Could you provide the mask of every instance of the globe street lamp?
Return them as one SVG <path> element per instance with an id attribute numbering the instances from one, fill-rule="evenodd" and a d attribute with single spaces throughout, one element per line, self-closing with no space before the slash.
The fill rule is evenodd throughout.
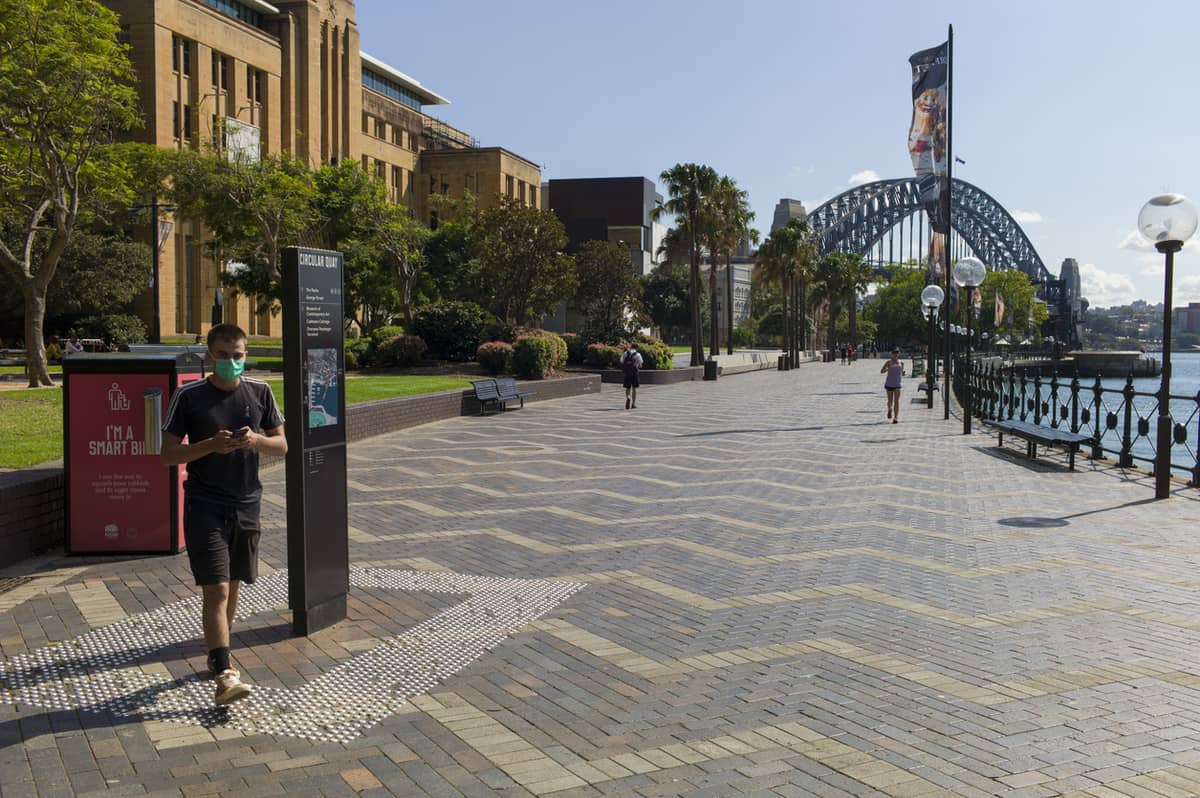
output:
<path id="1" fill-rule="evenodd" d="M 971 431 L 972 406 L 970 365 L 971 359 L 971 324 L 974 313 L 974 291 L 983 281 L 986 274 L 986 268 L 980 260 L 974 257 L 967 257 L 959 260 L 954 266 L 953 277 L 955 284 L 962 289 L 966 289 L 967 315 L 966 342 L 966 356 L 964 360 L 966 371 L 964 378 L 964 406 L 963 433 L 968 435 Z"/>
<path id="2" fill-rule="evenodd" d="M 1196 209 L 1184 196 L 1177 194 L 1163 194 L 1152 198 L 1143 206 L 1138 217 L 1138 231 L 1154 244 L 1157 250 L 1165 255 L 1163 342 L 1161 377 L 1158 400 L 1157 446 L 1155 461 L 1155 496 L 1158 500 L 1170 497 L 1170 456 L 1173 422 L 1170 412 L 1170 399 L 1173 256 L 1196 231 L 1198 222 Z"/>
<path id="3" fill-rule="evenodd" d="M 933 404 L 933 394 L 935 383 L 934 373 L 936 368 L 934 353 L 936 336 L 935 327 L 939 308 L 944 299 L 944 292 L 937 284 L 930 284 L 925 287 L 921 294 L 922 310 L 929 323 L 929 342 L 927 354 L 926 380 L 927 394 L 927 407 L 932 410 Z"/>

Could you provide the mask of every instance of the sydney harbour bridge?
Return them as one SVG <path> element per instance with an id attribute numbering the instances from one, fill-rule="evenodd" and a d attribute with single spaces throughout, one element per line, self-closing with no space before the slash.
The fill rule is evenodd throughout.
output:
<path id="1" fill-rule="evenodd" d="M 1081 308 L 1086 306 L 1079 292 L 1078 270 L 1072 260 L 1066 261 L 1060 278 L 1051 274 L 1020 225 L 1005 208 L 983 190 L 963 180 L 953 178 L 951 194 L 951 232 L 948 241 L 951 262 L 970 253 L 981 259 L 990 270 L 1024 272 L 1037 289 L 1038 298 L 1046 302 L 1051 316 L 1041 331 L 1070 347 L 1077 347 Z M 893 265 L 907 261 L 924 262 L 930 250 L 931 231 L 919 195 L 917 177 L 876 181 L 858 186 L 836 196 L 809 213 L 807 219 L 819 238 L 821 255 L 833 252 L 850 252 L 863 256 L 879 275 L 886 275 Z"/>

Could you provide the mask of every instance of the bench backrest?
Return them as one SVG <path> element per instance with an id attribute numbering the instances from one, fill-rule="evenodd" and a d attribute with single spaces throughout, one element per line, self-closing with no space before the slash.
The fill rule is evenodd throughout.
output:
<path id="1" fill-rule="evenodd" d="M 495 381 L 498 392 L 502 398 L 517 398 L 519 393 L 515 379 L 511 378 L 497 378 Z"/>
<path id="2" fill-rule="evenodd" d="M 491 400 L 500 398 L 497 386 L 496 380 L 492 379 L 485 379 L 487 380 L 471 381 L 475 392 L 476 398 L 480 400 Z"/>

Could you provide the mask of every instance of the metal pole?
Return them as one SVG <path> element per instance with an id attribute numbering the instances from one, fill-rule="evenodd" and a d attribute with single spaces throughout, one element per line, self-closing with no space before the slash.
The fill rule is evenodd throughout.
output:
<path id="1" fill-rule="evenodd" d="M 160 288 L 159 284 L 160 256 L 160 247 L 161 247 L 158 215 L 159 205 L 156 197 L 150 205 L 151 213 L 152 257 L 152 323 L 150 333 L 150 343 L 160 343 L 160 333 L 161 329 L 160 316 Z"/>
<path id="2" fill-rule="evenodd" d="M 945 199 L 945 214 L 948 229 L 952 229 L 952 199 L 953 139 L 953 26 L 948 24 L 947 52 L 948 57 L 947 72 L 947 126 L 946 130 L 947 142 L 947 167 Z M 951 353 L 949 324 L 947 324 L 944 340 L 944 380 L 943 391 L 944 419 L 950 419 L 950 390 Z M 950 265 L 948 248 L 943 248 L 943 265 L 945 297 L 949 302 L 950 294 Z"/>
<path id="3" fill-rule="evenodd" d="M 963 381 L 964 402 L 963 415 L 963 434 L 970 434 L 972 429 L 971 419 L 972 415 L 971 376 L 972 328 L 972 321 L 974 314 L 974 306 L 972 293 L 974 288 L 970 286 L 965 286 L 968 294 L 966 344 L 965 351 Z"/>
<path id="4" fill-rule="evenodd" d="M 1155 499 L 1170 498 L 1170 483 L 1171 451 L 1173 424 L 1170 412 L 1171 340 L 1173 261 L 1174 252 L 1181 248 L 1182 242 L 1168 241 L 1156 245 L 1165 254 L 1163 346 L 1158 414 L 1157 445 L 1155 465 Z"/>
<path id="5" fill-rule="evenodd" d="M 927 354 L 926 380 L 927 394 L 927 405 L 929 409 L 933 409 L 933 390 L 936 383 L 934 374 L 936 361 L 934 354 L 936 339 L 936 316 L 937 308 L 933 304 L 928 306 L 929 314 L 929 348 Z"/>

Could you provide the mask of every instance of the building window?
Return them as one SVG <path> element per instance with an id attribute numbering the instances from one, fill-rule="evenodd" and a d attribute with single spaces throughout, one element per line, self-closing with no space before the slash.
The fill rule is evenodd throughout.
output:
<path id="1" fill-rule="evenodd" d="M 364 134 L 369 132 L 370 117 L 364 112 L 362 115 L 362 131 Z"/>
<path id="2" fill-rule="evenodd" d="M 429 178 L 429 193 L 432 194 L 436 192 L 437 180 L 435 176 L 431 175 Z"/>
<path id="3" fill-rule="evenodd" d="M 411 108 L 420 111 L 422 103 L 417 95 L 394 81 L 372 70 L 364 64 L 362 72 L 362 85 L 397 101 Z"/>
<path id="4" fill-rule="evenodd" d="M 190 140 L 192 135 L 191 114 L 191 109 L 190 105 L 185 104 L 182 109 L 183 115 L 183 138 L 189 140 Z"/>
<path id="5" fill-rule="evenodd" d="M 211 84 L 215 87 L 219 85 L 220 67 L 220 54 L 214 50 L 211 53 Z"/>
<path id="6" fill-rule="evenodd" d="M 172 72 L 179 72 L 180 66 L 180 57 L 181 41 L 179 37 L 172 35 L 172 47 L 171 51 L 172 63 Z"/>
<path id="7" fill-rule="evenodd" d="M 411 196 L 414 190 L 415 176 L 415 172 L 409 171 L 407 175 L 407 182 L 405 188 L 406 195 Z"/>
<path id="8" fill-rule="evenodd" d="M 518 181 L 518 198 L 520 202 L 524 203 L 526 199 L 526 183 L 523 181 Z"/>
<path id="9" fill-rule="evenodd" d="M 189 77 L 192 75 L 191 66 L 191 42 L 185 39 L 181 39 L 182 74 Z"/>
<path id="10" fill-rule="evenodd" d="M 365 153 L 362 157 L 362 167 L 364 172 L 367 172 L 369 168 L 369 158 Z"/>
<path id="11" fill-rule="evenodd" d="M 399 201 L 403 183 L 403 168 L 398 166 L 392 166 L 392 194 L 393 202 Z"/>
<path id="12" fill-rule="evenodd" d="M 511 176 L 506 176 L 506 196 L 511 197 L 515 196 L 514 181 L 514 177 L 510 175 Z"/>
<path id="13" fill-rule="evenodd" d="M 180 134 L 180 110 L 178 101 L 173 101 L 172 106 L 172 111 L 173 115 L 172 120 L 172 137 L 178 139 Z"/>
<path id="14" fill-rule="evenodd" d="M 395 126 L 393 126 L 391 140 L 393 145 L 399 146 L 403 147 L 403 129 Z"/>
<path id="15" fill-rule="evenodd" d="M 374 164 L 375 168 L 375 177 L 380 180 L 385 180 L 386 172 L 386 164 L 382 161 L 376 159 Z"/>
<path id="16" fill-rule="evenodd" d="M 235 0 L 201 0 L 207 5 L 228 15 L 259 28 L 263 28 L 263 14 Z"/>
<path id="17" fill-rule="evenodd" d="M 475 191 L 475 175 L 472 173 L 466 173 L 464 177 L 464 187 L 466 190 Z"/>
<path id="18" fill-rule="evenodd" d="M 374 134 L 376 138 L 386 140 L 386 123 L 380 119 L 376 119 L 374 126 Z"/>
<path id="19" fill-rule="evenodd" d="M 529 204 L 533 207 L 537 207 L 537 187 L 531 184 L 529 187 Z"/>

